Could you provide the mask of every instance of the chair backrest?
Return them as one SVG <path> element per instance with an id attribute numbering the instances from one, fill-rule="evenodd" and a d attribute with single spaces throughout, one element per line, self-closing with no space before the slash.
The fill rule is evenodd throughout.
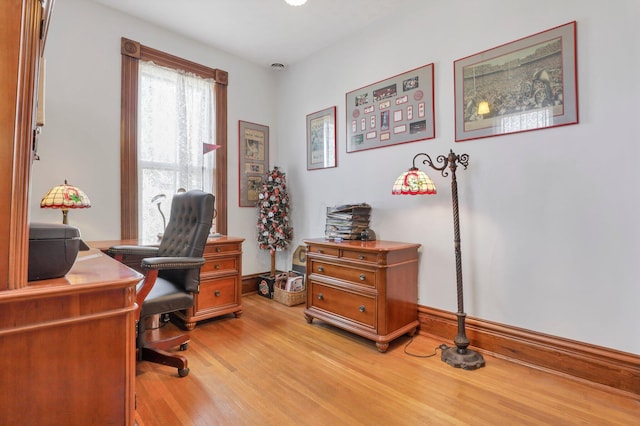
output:
<path id="1" fill-rule="evenodd" d="M 159 248 L 158 256 L 181 257 L 202 257 L 206 243 L 212 224 L 215 198 L 213 194 L 197 190 L 192 190 L 187 192 L 175 194 L 173 198 L 170 217 Z M 189 271 L 179 270 L 160 271 L 160 276 L 175 283 L 182 283 L 188 291 L 196 292 L 199 282 L 199 270 L 193 270 Z"/>

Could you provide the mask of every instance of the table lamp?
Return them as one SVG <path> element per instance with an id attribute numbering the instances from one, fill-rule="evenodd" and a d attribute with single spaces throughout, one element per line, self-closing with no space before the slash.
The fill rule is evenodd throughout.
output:
<path id="1" fill-rule="evenodd" d="M 66 180 L 65 180 L 64 184 L 56 186 L 49 190 L 42 199 L 40 205 L 41 208 L 48 208 L 61 209 L 63 216 L 63 224 L 68 224 L 67 215 L 69 209 L 90 208 L 91 204 L 89 197 L 80 189 L 74 186 L 68 184 Z"/>

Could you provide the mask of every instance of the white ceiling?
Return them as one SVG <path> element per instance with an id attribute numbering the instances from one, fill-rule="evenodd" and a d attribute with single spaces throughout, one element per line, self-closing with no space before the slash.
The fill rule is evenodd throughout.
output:
<path id="1" fill-rule="evenodd" d="M 126 13 L 261 65 L 269 66 L 273 63 L 292 64 L 376 22 L 384 23 L 383 19 L 391 14 L 399 11 L 409 0 L 308 0 L 305 5 L 296 7 L 286 4 L 284 0 L 90 0 Z"/>

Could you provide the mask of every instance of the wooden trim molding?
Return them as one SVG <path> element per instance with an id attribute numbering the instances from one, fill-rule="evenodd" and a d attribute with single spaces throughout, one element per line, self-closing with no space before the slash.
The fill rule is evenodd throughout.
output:
<path id="1" fill-rule="evenodd" d="M 245 295 L 258 292 L 258 280 L 260 275 L 263 275 L 258 273 L 259 274 L 255 274 L 247 275 L 242 276 L 242 294 Z"/>
<path id="2" fill-rule="evenodd" d="M 466 333 L 472 347 L 478 351 L 533 367 L 569 376 L 607 387 L 636 398 L 640 395 L 640 356 L 628 353 L 540 333 L 470 317 L 466 318 Z M 418 312 L 420 326 L 419 333 L 451 341 L 457 333 L 457 318 L 454 313 L 419 305 Z"/>
<path id="3" fill-rule="evenodd" d="M 216 144 L 221 146 L 215 153 L 215 167 L 216 231 L 222 234 L 227 234 L 227 152 L 228 148 L 227 135 L 227 96 L 228 72 L 208 67 L 143 45 L 138 42 L 122 37 L 121 42 L 122 70 L 121 99 L 121 239 L 138 239 L 138 184 L 137 161 L 137 119 L 138 97 L 138 69 L 140 60 L 151 61 L 158 65 L 187 71 L 214 81 L 215 91 Z"/>
<path id="4" fill-rule="evenodd" d="M 122 51 L 128 53 L 122 54 L 121 97 L 121 214 L 121 239 L 135 239 L 138 235 L 138 210 L 137 191 L 138 185 L 137 162 L 137 124 L 138 84 L 138 60 L 135 56 L 137 46 L 139 55 L 139 44 L 132 42 L 125 44 L 123 39 Z"/>

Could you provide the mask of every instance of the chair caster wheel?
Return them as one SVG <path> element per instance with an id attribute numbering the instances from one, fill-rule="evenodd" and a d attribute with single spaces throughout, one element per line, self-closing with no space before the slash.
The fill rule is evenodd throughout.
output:
<path id="1" fill-rule="evenodd" d="M 189 368 L 184 368 L 186 369 L 178 369 L 178 373 L 180 377 L 186 377 L 189 373 Z"/>
<path id="2" fill-rule="evenodd" d="M 188 347 L 188 342 L 186 343 L 184 343 L 179 346 L 179 350 L 181 351 L 185 351 Z"/>

